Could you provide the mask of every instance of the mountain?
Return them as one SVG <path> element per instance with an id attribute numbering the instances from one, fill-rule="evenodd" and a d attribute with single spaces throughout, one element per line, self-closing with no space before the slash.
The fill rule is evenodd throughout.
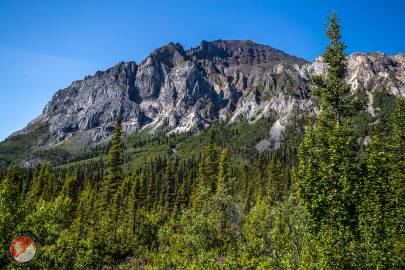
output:
<path id="1" fill-rule="evenodd" d="M 13 134 L 5 141 L 23 141 L 25 150 L 29 151 L 45 149 L 54 146 L 67 144 L 77 149 L 104 141 L 112 134 L 115 116 L 121 113 L 123 120 L 123 129 L 127 134 L 146 129 L 152 133 L 162 129 L 169 134 L 202 130 L 215 121 L 231 122 L 246 121 L 253 122 L 261 118 L 271 116 L 276 119 L 268 137 L 277 143 L 286 127 L 301 115 L 308 113 L 316 114 L 318 110 L 316 103 L 310 96 L 309 76 L 313 74 L 325 74 L 326 68 L 320 57 L 312 62 L 285 53 L 272 47 L 255 43 L 251 41 L 218 40 L 213 42 L 202 41 L 198 47 L 186 50 L 179 44 L 171 43 L 154 51 L 144 60 L 138 64 L 134 62 L 122 62 L 107 70 L 74 82 L 67 88 L 57 91 L 40 116 L 29 123 L 26 128 Z M 354 90 L 368 94 L 369 112 L 374 114 L 373 93 L 384 90 L 399 96 L 405 96 L 405 54 L 387 55 L 383 53 L 355 53 L 348 56 L 349 73 L 348 80 Z M 0 144 L 0 158 L 2 153 Z"/>

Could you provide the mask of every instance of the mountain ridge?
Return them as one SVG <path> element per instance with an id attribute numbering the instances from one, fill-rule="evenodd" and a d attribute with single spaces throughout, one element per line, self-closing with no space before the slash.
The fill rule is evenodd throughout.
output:
<path id="1" fill-rule="evenodd" d="M 164 128 L 168 134 L 173 133 L 202 130 L 215 121 L 235 122 L 244 120 L 251 121 L 274 115 L 277 120 L 270 134 L 276 141 L 284 129 L 298 114 L 307 113 L 316 114 L 318 109 L 309 95 L 311 88 L 309 77 L 313 74 L 326 75 L 326 67 L 321 58 L 311 62 L 265 45 L 258 44 L 251 41 L 217 40 L 215 41 L 202 41 L 199 46 L 185 50 L 180 44 L 170 43 L 153 51 L 150 55 L 138 64 L 132 61 L 119 63 L 104 71 L 98 71 L 92 76 L 87 76 L 56 92 L 39 117 L 30 122 L 27 127 L 10 135 L 7 140 L 19 135 L 30 133 L 37 125 L 49 125 L 49 133 L 34 144 L 33 148 L 45 148 L 73 141 L 76 148 L 92 145 L 108 139 L 112 133 L 115 115 L 121 114 L 123 118 L 123 129 L 127 134 L 149 128 L 151 133 Z M 348 56 L 348 81 L 355 91 L 365 91 L 369 97 L 369 112 L 373 113 L 371 93 L 384 88 L 393 94 L 399 96 L 405 96 L 405 53 L 390 55 L 382 53 L 354 53 Z"/>

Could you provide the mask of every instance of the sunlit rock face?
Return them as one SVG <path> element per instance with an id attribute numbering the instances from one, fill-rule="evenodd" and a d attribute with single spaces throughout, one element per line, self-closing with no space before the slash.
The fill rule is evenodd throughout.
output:
<path id="1" fill-rule="evenodd" d="M 246 120 L 253 121 L 272 115 L 277 119 L 269 135 L 278 142 L 286 125 L 299 114 L 306 112 L 317 114 L 318 110 L 309 96 L 311 89 L 308 78 L 313 74 L 326 75 L 327 67 L 319 57 L 312 63 L 268 46 L 258 44 L 251 41 L 227 41 L 219 40 L 211 42 L 203 41 L 198 47 L 186 50 L 180 45 L 171 43 L 156 50 L 139 64 L 132 62 L 122 62 L 107 70 L 74 82 L 68 87 L 57 92 L 38 118 L 34 119 L 25 129 L 15 134 L 26 133 L 39 122 L 49 125 L 49 136 L 41 144 L 47 146 L 74 140 L 74 146 L 80 147 L 100 142 L 108 138 L 113 131 L 114 119 L 117 114 L 122 115 L 124 132 L 131 133 L 147 128 L 151 133 L 162 128 L 170 133 L 202 130 L 217 120 L 231 122 Z M 349 69 L 347 81 L 353 86 L 353 91 L 368 91 L 370 105 L 372 101 L 371 92 L 384 88 L 396 95 L 405 96 L 405 54 L 389 55 L 381 53 L 355 53 L 348 56 L 348 65 Z"/>

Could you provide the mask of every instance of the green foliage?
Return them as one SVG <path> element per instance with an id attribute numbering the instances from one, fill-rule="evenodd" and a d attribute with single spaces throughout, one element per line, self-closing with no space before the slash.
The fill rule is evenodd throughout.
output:
<path id="1" fill-rule="evenodd" d="M 111 195 L 117 190 L 119 184 L 123 178 L 123 169 L 122 171 L 123 159 L 122 155 L 123 153 L 123 147 L 121 139 L 122 135 L 121 117 L 117 116 L 113 135 L 111 148 L 109 152 L 108 159 L 107 175 L 103 184 L 103 196 L 107 203 L 109 203 L 111 199 Z"/>
<path id="2" fill-rule="evenodd" d="M 53 194 L 54 188 L 53 183 L 55 183 L 54 180 L 54 176 L 50 173 L 49 163 L 46 163 L 42 166 L 37 168 L 36 176 L 34 177 L 30 192 L 29 192 L 28 196 L 28 200 L 32 202 L 33 203 L 39 199 L 40 198 L 47 200 L 50 200 L 54 193 Z"/>
<path id="3" fill-rule="evenodd" d="M 30 151 L 40 139 L 47 135 L 49 131 L 49 125 L 42 125 L 38 124 L 38 125 L 32 127 L 32 132 L 26 134 L 22 134 L 9 138 L 4 141 L 0 143 L 0 168 L 8 166 L 12 164 L 17 164 L 26 158 Z"/>
<path id="4" fill-rule="evenodd" d="M 372 137 L 369 149 L 369 154 L 366 161 L 367 171 L 367 175 L 364 180 L 364 186 L 362 191 L 365 195 L 361 205 L 359 206 L 360 218 L 360 229 L 363 240 L 361 245 L 362 251 L 362 255 L 361 259 L 367 268 L 375 267 L 381 269 L 402 269 L 405 265 L 405 261 L 401 255 L 405 250 L 405 226 L 403 218 L 404 214 L 405 197 L 403 184 L 405 167 L 405 163 L 403 154 L 405 149 L 404 144 L 405 130 L 403 120 L 405 116 L 405 101 L 397 100 L 396 109 L 391 119 L 393 132 L 388 137 L 383 137 L 377 133 Z"/>
<path id="5" fill-rule="evenodd" d="M 16 226 L 24 213 L 24 209 L 21 205 L 22 199 L 20 196 L 18 188 L 18 183 L 20 180 L 15 167 L 11 167 L 8 171 L 6 176 L 1 180 L 0 185 L 0 253 L 0 267 L 5 266 L 7 259 L 6 255 L 7 253 L 7 246 L 9 245 L 11 237 L 12 237 Z"/>
<path id="6" fill-rule="evenodd" d="M 310 232 L 304 239 L 304 254 L 300 267 L 307 269 L 401 269 L 404 263 L 399 254 L 404 251 L 403 240 L 404 234 L 403 225 L 397 215 L 403 215 L 403 180 L 403 146 L 403 119 L 404 115 L 399 108 L 393 116 L 393 134 L 387 137 L 383 135 L 391 128 L 385 129 L 377 128 L 369 149 L 365 149 L 360 143 L 359 137 L 369 133 L 370 116 L 360 110 L 365 107 L 360 98 L 351 95 L 350 87 L 344 81 L 347 69 L 343 52 L 345 46 L 340 40 L 340 27 L 334 12 L 330 18 L 330 25 L 326 25 L 326 33 L 331 42 L 323 55 L 325 62 L 329 64 L 327 78 L 314 77 L 313 81 L 317 86 L 316 92 L 322 99 L 321 112 L 317 121 L 308 127 L 298 155 L 298 165 L 295 171 L 299 201 L 307 213 Z M 398 108 L 403 107 L 403 101 L 398 101 Z M 366 155 L 365 163 L 360 154 Z M 357 110 L 357 114 L 352 114 Z"/>
<path id="7" fill-rule="evenodd" d="M 65 168 L 45 164 L 32 171 L 17 169 L 2 174 L 1 203 L 2 246 L 3 251 L 15 232 L 30 229 L 40 242 L 40 252 L 32 267 L 43 269 L 99 269 L 103 268 L 130 269 L 310 269 L 376 268 L 402 268 L 403 238 L 403 164 L 403 128 L 403 106 L 392 114 L 389 137 L 381 133 L 375 134 L 369 147 L 364 147 L 365 159 L 359 159 L 358 152 L 360 148 L 352 125 L 345 119 L 338 125 L 310 125 L 299 153 L 298 164 L 292 180 L 289 171 L 296 158 L 282 151 L 253 155 L 241 165 L 237 148 L 232 151 L 219 145 L 221 134 L 205 133 L 204 138 L 207 143 L 199 159 L 189 159 L 170 153 L 144 163 L 141 170 L 136 165 L 128 172 L 118 169 L 122 174 L 114 188 L 110 188 L 110 200 L 102 196 L 103 185 L 111 172 L 110 163 L 96 162 L 90 165 L 82 164 Z M 13 197 L 28 199 L 16 210 Z M 45 196 L 41 185 L 52 191 L 52 196 Z M 4 267 L 12 267 L 4 256 L 0 261 Z"/>
<path id="8" fill-rule="evenodd" d="M 340 125 L 342 121 L 342 117 L 349 115 L 353 112 L 354 108 L 353 103 L 353 98 L 350 90 L 350 86 L 344 81 L 347 73 L 346 55 L 344 53 L 346 46 L 341 40 L 340 26 L 335 11 L 329 18 L 329 24 L 325 25 L 326 34 L 330 42 L 327 46 L 323 55 L 323 61 L 328 64 L 328 74 L 326 80 L 321 76 L 313 76 L 311 79 L 316 88 L 313 94 L 320 96 L 322 100 L 322 107 L 323 113 L 326 118 L 333 116 L 335 122 Z"/>
<path id="9" fill-rule="evenodd" d="M 35 266 L 44 269 L 51 269 L 55 267 L 55 260 L 57 260 L 54 253 L 54 244 L 58 241 L 60 234 L 63 230 L 67 229 L 72 217 L 72 210 L 70 197 L 58 196 L 53 202 L 47 202 L 41 198 L 36 202 L 35 207 L 25 218 L 24 222 L 19 225 L 16 231 L 31 231 L 34 236 L 38 239 L 41 246 L 41 255 L 39 259 L 34 261 Z"/>
<path id="10" fill-rule="evenodd" d="M 269 207 L 269 198 L 258 200 L 248 216 L 246 221 L 243 226 L 243 234 L 245 241 L 241 243 L 240 262 L 243 269 L 297 269 L 300 262 L 303 238 L 306 233 L 305 220 L 302 209 L 296 206 L 291 196 L 286 200 Z"/>
<path id="11" fill-rule="evenodd" d="M 321 113 L 317 121 L 308 123 L 308 115 L 298 114 L 295 123 L 286 127 L 282 146 L 278 149 L 259 153 L 253 148 L 260 140 L 267 138 L 275 117 L 260 119 L 253 123 L 214 123 L 207 129 L 196 134 L 178 134 L 167 136 L 163 131 L 152 135 L 146 130 L 122 138 L 120 118 L 117 119 L 112 142 L 76 152 L 68 146 L 37 154 L 55 160 L 53 155 L 60 153 L 69 157 L 57 164 L 48 161 L 32 170 L 13 167 L 0 171 L 0 269 L 16 269 L 4 255 L 13 236 L 20 231 L 30 230 L 39 242 L 38 255 L 28 268 L 37 269 L 351 269 L 405 269 L 403 255 L 405 251 L 404 197 L 404 102 L 383 91 L 374 94 L 375 116 L 364 111 L 366 96 L 359 92 L 353 95 L 345 82 L 346 67 L 338 22 L 334 13 L 326 30 L 331 42 L 324 54 L 324 59 L 329 65 L 328 77 L 313 77 L 321 101 Z M 17 143 L 6 141 L 0 148 L 0 159 L 4 149 L 17 149 Z M 265 88 L 252 89 L 259 98 L 266 98 Z M 296 85 L 286 74 L 281 74 L 288 84 Z M 368 145 L 364 137 L 371 134 L 371 141 Z M 21 134 L 23 142 L 29 138 Z"/>
<path id="12" fill-rule="evenodd" d="M 170 213 L 171 212 L 175 211 L 176 201 L 176 189 L 175 168 L 174 161 L 171 157 L 167 162 L 166 170 L 164 180 L 164 186 L 162 198 L 163 202 L 162 204 L 165 205 L 166 211 L 167 209 Z"/>
<path id="13" fill-rule="evenodd" d="M 385 90 L 375 92 L 373 95 L 373 107 L 375 108 L 375 112 L 377 116 L 377 127 L 382 133 L 386 135 L 390 133 L 391 131 L 392 126 L 387 124 L 390 120 L 390 116 L 391 116 L 395 107 L 395 97 L 389 93 L 384 89 Z"/>

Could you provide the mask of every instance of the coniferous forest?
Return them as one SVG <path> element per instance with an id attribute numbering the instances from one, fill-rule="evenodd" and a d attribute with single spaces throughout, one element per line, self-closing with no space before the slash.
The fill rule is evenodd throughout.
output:
<path id="1" fill-rule="evenodd" d="M 326 34 L 330 42 L 323 53 L 323 59 L 329 65 L 327 77 L 315 76 L 310 79 L 314 87 L 313 98 L 320 102 L 321 112 L 316 118 L 309 115 L 302 117 L 302 126 L 287 130 L 281 148 L 267 152 L 258 152 L 250 147 L 258 142 L 261 129 L 268 131 L 273 119 L 263 119 L 254 124 L 241 123 L 231 126 L 217 122 L 200 134 L 129 136 L 122 133 L 121 118 L 117 116 L 114 134 L 110 143 L 84 152 L 82 157 L 65 164 L 44 163 L 28 170 L 11 165 L 0 170 L 0 269 L 272 269 L 405 269 L 405 219 L 404 156 L 405 101 L 387 94 L 375 98 L 375 102 L 389 104 L 370 122 L 361 117 L 366 110 L 364 104 L 345 81 L 347 68 L 338 18 L 332 13 L 326 26 Z M 38 244 L 38 254 L 27 266 L 11 262 L 7 256 L 9 243 L 15 234 L 24 230 L 34 236 Z M 134 149 L 145 149 L 144 144 L 161 152 L 136 163 L 136 152 L 124 151 L 130 146 Z M 179 155 L 175 147 L 182 140 L 189 141 L 190 155 Z M 366 135 L 370 136 L 370 141 L 361 140 Z M 93 157 L 87 162 L 81 162 L 85 157 Z"/>

